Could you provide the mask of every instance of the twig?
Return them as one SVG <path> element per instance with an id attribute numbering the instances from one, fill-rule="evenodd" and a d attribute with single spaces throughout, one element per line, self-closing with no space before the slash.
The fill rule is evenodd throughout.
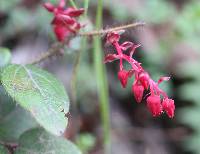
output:
<path id="1" fill-rule="evenodd" d="M 137 23 L 133 23 L 126 25 L 116 27 L 107 29 L 97 30 L 89 32 L 81 32 L 76 35 L 80 36 L 91 36 L 100 35 L 115 31 L 118 31 L 126 29 L 134 28 L 136 27 L 143 26 L 146 24 L 143 22 L 135 22 Z"/>
<path id="2" fill-rule="evenodd" d="M 50 58 L 51 57 L 55 55 L 59 52 L 60 52 L 60 49 L 64 48 L 64 45 L 66 44 L 62 43 L 57 43 L 55 44 L 44 53 L 40 55 L 40 57 L 36 59 L 29 63 L 30 64 L 37 64 L 45 60 Z"/>
<path id="3" fill-rule="evenodd" d="M 15 147 L 19 146 L 18 145 L 18 143 L 8 143 L 1 141 L 0 140 L 0 144 L 4 146 Z"/>

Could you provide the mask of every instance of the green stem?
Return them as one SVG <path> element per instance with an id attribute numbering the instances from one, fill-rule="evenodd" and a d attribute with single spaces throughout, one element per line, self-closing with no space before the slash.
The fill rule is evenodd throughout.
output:
<path id="1" fill-rule="evenodd" d="M 84 11 L 85 9 L 84 13 L 84 17 L 87 17 L 88 8 L 89 6 L 89 0 L 85 0 L 84 3 Z"/>
<path id="2" fill-rule="evenodd" d="M 76 101 L 76 95 L 77 97 L 76 93 L 77 79 L 77 75 L 79 68 L 81 57 L 82 50 L 83 52 L 87 47 L 87 38 L 82 38 L 82 49 L 78 51 L 77 56 L 76 56 L 74 65 L 73 69 L 71 82 L 72 98 L 74 103 L 76 103 L 77 99 Z M 87 16 L 87 11 L 89 4 L 89 0 L 84 0 L 84 10 L 85 10 L 83 18 L 86 18 Z M 76 8 L 77 8 L 77 6 L 73 0 L 70 0 L 71 5 Z"/>
<path id="3" fill-rule="evenodd" d="M 80 65 L 82 55 L 82 51 L 83 52 L 86 50 L 87 46 L 87 38 L 85 37 L 86 38 L 82 38 L 82 43 L 81 41 L 82 47 L 77 53 L 77 55 L 76 55 L 74 64 L 73 69 L 71 80 L 71 100 L 73 105 L 72 106 L 74 112 L 77 117 L 78 117 L 78 113 L 77 106 L 78 108 L 77 99 L 77 77 Z M 88 9 L 89 2 L 88 0 L 84 0 L 84 5 L 85 11 L 86 12 L 87 12 L 87 7 Z M 77 124 L 78 122 L 76 120 L 78 119 L 75 119 L 75 120 L 76 124 L 73 125 L 76 125 L 74 129 L 77 130 L 74 132 L 78 132 L 79 130 L 79 125 Z M 88 14 L 84 13 L 84 16 L 82 17 L 86 18 Z M 76 4 L 74 3 L 73 4 L 73 5 L 76 9 Z M 73 2 L 72 0 L 71 2 Z"/>
<path id="4" fill-rule="evenodd" d="M 102 47 L 101 43 L 101 39 L 99 36 L 95 36 L 94 39 L 93 46 L 94 44 L 94 61 L 95 65 L 96 73 L 97 84 L 99 97 L 100 103 L 101 112 L 101 116 L 103 127 L 103 134 L 104 152 L 105 154 L 109 154 L 110 152 L 110 129 L 109 102 L 108 86 L 107 81 L 105 66 L 103 63 Z M 96 29 L 99 30 L 102 26 L 103 4 L 103 0 L 98 0 L 98 5 L 96 17 Z"/>

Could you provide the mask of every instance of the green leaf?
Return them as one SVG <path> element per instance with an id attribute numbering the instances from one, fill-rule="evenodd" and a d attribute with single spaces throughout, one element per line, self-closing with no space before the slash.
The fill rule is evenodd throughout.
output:
<path id="1" fill-rule="evenodd" d="M 28 111 L 27 111 L 23 109 L 19 106 L 16 106 L 16 103 L 6 94 L 4 89 L 0 86 L 0 128 L 0 140 L 4 142 L 17 142 L 17 141 L 22 134 L 29 129 L 34 127 L 38 126 L 38 125 Z"/>
<path id="2" fill-rule="evenodd" d="M 16 154 L 57 154 L 81 154 L 81 153 L 77 147 L 74 144 L 69 141 L 65 139 L 60 137 L 54 136 L 41 129 L 33 129 L 24 133 L 20 138 L 19 148 L 16 150 Z"/>
<path id="3" fill-rule="evenodd" d="M 28 65 L 25 66 L 12 64 L 5 67 L 2 72 L 2 84 L 11 97 L 15 99 L 21 106 L 30 111 L 37 121 L 41 125 L 48 131 L 56 135 L 62 135 L 67 125 L 67 119 L 64 114 L 69 112 L 69 102 L 68 97 L 63 86 L 54 76 L 47 72 L 34 66 Z"/>
<path id="4" fill-rule="evenodd" d="M 8 151 L 4 146 L 0 145 L 0 154 L 8 154 L 9 152 Z"/>
<path id="5" fill-rule="evenodd" d="M 31 128 L 38 126 L 37 124 L 31 116 L 29 112 L 25 110 L 18 106 L 8 115 L 0 122 L 1 127 L 0 128 L 0 140 L 6 142 L 17 142 L 17 141 L 22 133 Z"/>
<path id="6" fill-rule="evenodd" d="M 0 67 L 2 67 L 8 64 L 9 63 L 10 63 L 11 58 L 11 54 L 9 50 L 9 49 L 1 47 L 0 48 Z"/>
<path id="7" fill-rule="evenodd" d="M 5 119 L 5 115 L 6 116 L 15 108 L 16 104 L 14 103 L 12 98 L 7 95 L 3 87 L 1 85 L 0 88 L 0 123 L 4 117 Z"/>

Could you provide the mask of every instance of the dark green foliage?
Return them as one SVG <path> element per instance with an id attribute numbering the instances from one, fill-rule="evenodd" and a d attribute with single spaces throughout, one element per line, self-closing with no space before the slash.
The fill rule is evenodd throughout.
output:
<path id="1" fill-rule="evenodd" d="M 54 136 L 48 133 L 42 129 L 33 129 L 24 133 L 20 138 L 19 142 L 20 146 L 18 148 L 15 153 L 18 154 L 29 154 L 27 153 L 34 154 L 50 154 L 48 153 L 55 154 L 81 154 L 81 153 L 75 145 L 63 138 Z"/>

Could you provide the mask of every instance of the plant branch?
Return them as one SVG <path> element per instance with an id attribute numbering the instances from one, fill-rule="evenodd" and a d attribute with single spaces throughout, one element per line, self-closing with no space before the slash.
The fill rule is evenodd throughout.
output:
<path id="1" fill-rule="evenodd" d="M 36 59 L 29 63 L 30 64 L 37 64 L 43 61 L 52 57 L 60 52 L 61 54 L 60 49 L 64 48 L 64 45 L 66 44 L 62 43 L 57 43 L 55 44 L 44 53 L 40 55 L 40 57 Z"/>
<path id="2" fill-rule="evenodd" d="M 0 140 L 0 145 L 1 145 L 11 148 L 15 148 L 19 146 L 19 144 L 17 143 L 8 143 L 1 141 Z"/>
<path id="3" fill-rule="evenodd" d="M 130 24 L 117 27 L 106 29 L 90 31 L 91 32 L 80 32 L 75 35 L 74 34 L 74 38 L 76 36 L 95 36 L 110 33 L 108 32 L 118 31 L 126 29 L 134 28 L 136 27 L 143 26 L 146 24 L 142 22 L 137 22 L 135 23 Z M 59 43 L 61 42 L 58 42 L 56 43 L 38 58 L 29 63 L 30 64 L 36 64 L 41 62 L 52 57 L 60 52 L 60 49 L 64 48 L 64 47 L 67 41 L 68 42 L 72 37 L 71 35 L 66 41 Z"/>
<path id="4" fill-rule="evenodd" d="M 145 24 L 144 22 L 137 22 L 133 23 L 126 25 L 116 27 L 112 28 L 105 29 L 92 31 L 88 32 L 81 32 L 76 35 L 80 36 L 92 36 L 106 34 L 110 32 L 123 30 L 137 27 L 142 26 L 146 25 Z"/>

